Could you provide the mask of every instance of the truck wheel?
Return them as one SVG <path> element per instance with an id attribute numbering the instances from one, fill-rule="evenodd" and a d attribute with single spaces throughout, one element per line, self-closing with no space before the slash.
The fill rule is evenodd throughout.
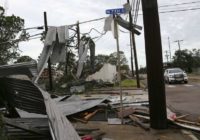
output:
<path id="1" fill-rule="evenodd" d="M 169 77 L 167 81 L 168 81 L 168 84 L 171 84 L 171 81 L 169 79 Z"/>

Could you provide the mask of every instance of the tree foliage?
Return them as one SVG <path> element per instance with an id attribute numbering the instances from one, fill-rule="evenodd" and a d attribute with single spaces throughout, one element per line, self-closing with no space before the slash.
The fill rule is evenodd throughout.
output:
<path id="1" fill-rule="evenodd" d="M 114 65 L 117 65 L 117 60 L 118 60 L 117 56 L 117 52 L 114 52 L 110 54 L 109 57 L 108 62 Z M 128 61 L 127 60 L 125 55 L 123 51 L 119 51 L 120 57 L 120 65 L 126 65 Z"/>
<path id="2" fill-rule="evenodd" d="M 192 72 L 192 68 L 196 68 L 200 67 L 200 50 L 198 49 L 194 49 L 191 51 L 186 49 L 184 50 L 180 50 L 176 51 L 174 56 L 173 59 L 173 66 L 175 67 L 179 67 L 187 71 L 188 72 Z"/>
<path id="3" fill-rule="evenodd" d="M 100 70 L 105 63 L 109 63 L 113 65 L 117 65 L 117 52 L 114 52 L 109 55 L 105 55 L 101 54 L 95 56 L 94 68 L 95 66 L 94 72 L 89 70 L 91 69 L 90 66 L 90 61 L 89 57 L 88 57 L 84 67 L 83 76 L 84 74 L 87 78 L 88 75 Z M 121 67 L 120 65 L 121 70 L 125 70 L 127 73 L 129 70 L 129 66 L 127 64 L 127 60 L 125 55 L 123 51 L 120 51 L 120 61 Z"/>
<path id="4" fill-rule="evenodd" d="M 3 7 L 0 7 L 0 11 L 2 11 L 0 14 L 0 51 L 0 65 L 6 64 L 12 59 L 14 59 L 19 56 L 18 49 L 18 43 L 21 41 L 26 39 L 27 37 L 27 36 L 26 32 L 22 32 L 22 33 L 17 39 L 17 35 L 18 37 L 20 31 L 23 29 L 24 25 L 24 20 L 19 17 L 14 15 L 10 16 L 6 16 L 4 15 L 4 11 Z"/>
<path id="5" fill-rule="evenodd" d="M 193 67 L 196 68 L 200 67 L 200 49 L 194 49 L 190 52 L 192 52 L 193 62 Z"/>
<path id="6" fill-rule="evenodd" d="M 26 62 L 34 61 L 34 59 L 33 59 L 29 56 L 26 55 L 18 57 L 16 61 L 15 62 L 15 63 L 19 63 Z"/>

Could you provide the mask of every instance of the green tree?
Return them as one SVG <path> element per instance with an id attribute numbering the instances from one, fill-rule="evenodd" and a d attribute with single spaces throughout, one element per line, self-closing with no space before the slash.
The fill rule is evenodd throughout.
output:
<path id="1" fill-rule="evenodd" d="M 109 56 L 110 55 L 106 55 L 100 54 L 96 56 L 95 57 L 95 71 L 98 71 L 104 64 L 108 62 Z"/>
<path id="2" fill-rule="evenodd" d="M 0 51 L 0 65 L 6 64 L 12 59 L 14 59 L 18 57 L 19 56 L 18 49 L 18 43 L 23 40 L 26 40 L 28 35 L 27 36 L 26 32 L 22 32 L 18 39 L 17 36 L 23 28 L 24 26 L 24 20 L 19 17 L 14 15 L 10 16 L 6 16 L 4 15 L 4 11 L 3 7 L 0 7 L 0 11 L 2 11 L 0 14 Z"/>
<path id="3" fill-rule="evenodd" d="M 200 67 L 200 49 L 193 49 L 192 51 L 193 63 L 193 67 L 196 68 Z"/>
<path id="4" fill-rule="evenodd" d="M 191 72 L 192 72 L 193 63 L 194 61 L 193 62 L 192 52 L 186 49 L 184 50 L 180 50 L 176 51 L 174 56 L 173 59 L 173 66 L 175 67 L 179 67 L 185 70 L 190 73 Z"/>
<path id="5" fill-rule="evenodd" d="M 95 72 L 100 70 L 105 63 L 109 63 L 113 65 L 117 65 L 117 53 L 115 52 L 113 53 L 109 54 L 111 55 L 106 55 L 100 54 L 95 56 L 94 69 L 95 67 L 94 71 L 90 71 L 91 68 L 90 63 L 90 59 L 88 55 L 85 65 L 84 66 L 84 68 L 83 73 L 84 77 Z M 121 70 L 125 70 L 127 73 L 129 70 L 129 66 L 127 64 L 127 60 L 124 54 L 124 52 L 120 51 L 120 56 Z"/>
<path id="6" fill-rule="evenodd" d="M 16 63 L 29 62 L 35 60 L 30 57 L 30 56 L 25 55 L 23 56 L 18 57 L 16 61 L 14 62 Z"/>
<path id="7" fill-rule="evenodd" d="M 118 60 L 117 56 L 117 52 L 113 52 L 115 53 L 111 53 L 109 56 L 109 58 L 107 62 L 108 62 L 114 65 L 117 65 L 117 60 Z M 125 55 L 123 51 L 119 51 L 120 57 L 120 64 L 122 65 L 126 65 L 128 61 L 127 60 Z"/>

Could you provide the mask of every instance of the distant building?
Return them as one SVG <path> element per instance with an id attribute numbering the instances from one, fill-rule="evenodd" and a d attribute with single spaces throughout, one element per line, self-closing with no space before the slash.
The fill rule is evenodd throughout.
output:
<path id="1" fill-rule="evenodd" d="M 86 81 L 97 80 L 101 80 L 105 82 L 113 82 L 113 81 L 115 78 L 117 73 L 116 68 L 116 66 L 109 63 L 104 64 L 103 66 L 100 70 L 93 74 L 88 76 L 86 79 Z"/>

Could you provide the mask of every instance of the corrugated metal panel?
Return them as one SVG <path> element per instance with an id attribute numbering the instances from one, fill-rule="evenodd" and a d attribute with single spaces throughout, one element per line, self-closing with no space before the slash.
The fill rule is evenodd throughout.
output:
<path id="1" fill-rule="evenodd" d="M 6 89 L 7 99 L 12 106 L 31 113 L 44 114 L 46 114 L 46 110 L 44 102 L 44 99 L 41 93 L 38 89 L 31 81 L 15 79 L 11 78 L 2 78 L 3 82 L 5 83 Z"/>
<path id="2" fill-rule="evenodd" d="M 64 115 L 67 116 L 81 112 L 85 110 L 90 109 L 98 105 L 104 101 L 108 99 L 109 96 L 106 96 L 101 99 L 89 100 L 80 100 L 82 99 L 78 100 L 70 101 L 69 100 L 57 102 L 57 106 L 60 108 L 61 112 L 63 112 Z"/>
<path id="3" fill-rule="evenodd" d="M 4 77 L 6 76 L 18 74 L 18 75 L 20 74 L 29 76 L 31 78 L 36 76 L 37 74 L 37 63 L 35 62 L 27 62 L 25 63 L 21 63 L 10 65 L 6 65 L 0 66 L 0 77 Z"/>
<path id="4" fill-rule="evenodd" d="M 28 140 L 32 139 L 36 140 L 51 140 L 51 137 L 49 129 L 48 120 L 47 118 L 19 118 L 11 119 L 5 118 L 4 120 L 6 125 L 4 126 L 6 131 L 6 135 L 9 136 L 9 139 L 19 139 Z M 25 130 L 19 126 L 15 127 L 15 126 L 9 124 L 6 120 L 11 120 L 16 123 L 28 126 L 31 128 L 33 128 L 39 131 L 41 134 L 34 133 L 30 131 Z"/>

